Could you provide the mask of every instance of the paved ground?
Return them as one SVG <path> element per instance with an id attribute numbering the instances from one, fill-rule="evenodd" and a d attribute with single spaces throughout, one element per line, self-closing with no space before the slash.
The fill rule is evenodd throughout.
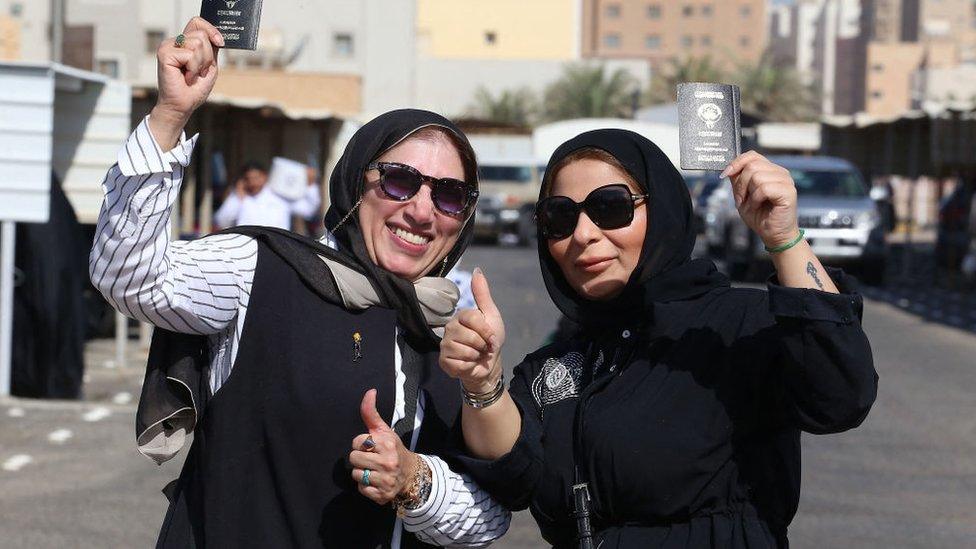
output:
<path id="1" fill-rule="evenodd" d="M 873 343 L 882 389 L 872 414 L 860 429 L 840 435 L 804 437 L 803 490 L 799 512 L 790 531 L 794 547 L 850 547 L 885 548 L 976 547 L 976 335 L 913 309 L 911 304 L 921 303 L 950 317 L 952 303 L 971 299 L 971 294 L 946 293 L 940 302 L 931 291 L 900 297 L 909 283 L 897 280 L 894 287 L 868 292 L 882 301 L 869 299 L 864 323 Z M 140 350 L 131 344 L 129 368 L 115 368 L 111 341 L 97 341 L 89 345 L 85 403 L 0 400 L 0 548 L 103 548 L 152 546 L 166 505 L 159 489 L 178 474 L 180 459 L 157 468 L 134 450 L 133 417 L 141 379 Z M 483 266 L 509 323 L 505 361 L 510 367 L 553 329 L 557 315 L 542 286 L 534 251 L 477 246 L 466 256 L 465 267 Z M 542 546 L 530 516 L 519 514 L 509 535 L 496 546 L 511 549 Z M 899 307 L 898 299 L 911 299 L 908 307 Z"/>

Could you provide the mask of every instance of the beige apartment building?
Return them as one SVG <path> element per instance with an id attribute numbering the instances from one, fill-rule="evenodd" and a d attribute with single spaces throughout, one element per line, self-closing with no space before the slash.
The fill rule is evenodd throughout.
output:
<path id="1" fill-rule="evenodd" d="M 957 66 L 957 54 L 955 45 L 950 43 L 891 42 L 873 42 L 868 44 L 867 55 L 867 70 L 865 86 L 865 112 L 875 116 L 884 117 L 898 115 L 916 106 L 915 92 L 917 75 L 922 68 L 938 70 Z"/>
<path id="2" fill-rule="evenodd" d="M 971 0 L 920 0 L 918 33 L 920 41 L 932 43 L 954 43 L 958 50 L 959 63 L 971 63 L 976 62 L 976 4 Z"/>
<path id="3" fill-rule="evenodd" d="M 866 0 L 862 2 L 864 29 L 864 37 L 871 41 L 889 43 L 912 40 L 911 36 L 917 20 L 917 14 L 918 0 Z"/>
<path id="4" fill-rule="evenodd" d="M 422 55 L 444 59 L 521 59 L 538 60 L 543 59 L 569 61 L 579 57 L 579 0 L 424 0 L 417 0 L 417 32 L 418 52 Z"/>
<path id="5" fill-rule="evenodd" d="M 945 83 L 952 81 L 945 77 L 965 64 L 976 63 L 976 4 L 970 0 L 871 0 L 866 3 L 866 29 L 868 38 L 865 83 L 865 111 L 876 116 L 893 116 L 931 101 L 943 101 L 954 96 L 968 100 L 975 86 L 967 82 L 958 82 L 959 90 L 950 89 Z M 940 79 L 928 78 L 929 73 L 941 75 Z M 972 72 L 961 71 L 968 76 Z"/>
<path id="6" fill-rule="evenodd" d="M 480 89 L 496 95 L 513 90 L 526 90 L 541 98 L 549 84 L 559 79 L 569 65 L 583 60 L 581 49 L 582 0 L 417 0 L 416 27 L 416 69 L 414 81 L 416 105 L 452 116 L 469 116 L 476 109 L 474 100 Z M 636 87 L 644 89 L 649 85 L 650 74 L 648 58 L 614 54 L 601 57 L 598 61 L 610 75 L 620 69 L 632 77 Z"/>
<path id="7" fill-rule="evenodd" d="M 582 53 L 584 57 L 626 57 L 648 58 L 655 67 L 672 58 L 711 56 L 720 66 L 731 67 L 738 62 L 753 62 L 760 58 L 766 46 L 766 0 L 582 0 Z"/>

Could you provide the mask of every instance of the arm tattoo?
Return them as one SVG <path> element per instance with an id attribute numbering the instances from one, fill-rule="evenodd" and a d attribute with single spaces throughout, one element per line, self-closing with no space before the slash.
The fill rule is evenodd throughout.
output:
<path id="1" fill-rule="evenodd" d="M 818 271 L 812 262 L 808 262 L 806 269 L 807 273 L 811 276 L 820 290 L 824 290 L 824 287 L 818 275 Z"/>

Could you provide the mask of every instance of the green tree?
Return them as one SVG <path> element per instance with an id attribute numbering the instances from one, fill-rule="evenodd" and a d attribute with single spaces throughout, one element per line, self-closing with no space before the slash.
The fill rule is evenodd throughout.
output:
<path id="1" fill-rule="evenodd" d="M 518 89 L 501 91 L 498 95 L 494 95 L 483 85 L 476 90 L 473 102 L 467 110 L 469 116 L 497 123 L 524 126 L 529 126 L 534 120 L 538 111 L 538 101 L 534 93 L 529 88 L 525 87 Z"/>
<path id="2" fill-rule="evenodd" d="M 709 56 L 699 57 L 674 58 L 670 60 L 660 72 L 652 75 L 651 84 L 645 97 L 645 103 L 650 104 L 671 103 L 676 101 L 676 91 L 678 83 L 689 82 L 725 82 L 726 74 Z"/>
<path id="3" fill-rule="evenodd" d="M 635 79 L 621 68 L 609 74 L 605 66 L 582 63 L 566 65 L 561 76 L 547 87 L 544 95 L 543 116 L 546 120 L 553 121 L 576 118 L 611 117 L 630 117 L 633 111 L 634 95 L 637 85 Z"/>
<path id="4" fill-rule="evenodd" d="M 740 86 L 741 110 L 761 116 L 764 120 L 782 122 L 809 121 L 816 120 L 820 113 L 819 97 L 812 87 L 804 84 L 798 73 L 793 67 L 776 65 L 770 55 L 763 55 L 757 64 L 740 64 L 732 77 L 732 81 Z"/>

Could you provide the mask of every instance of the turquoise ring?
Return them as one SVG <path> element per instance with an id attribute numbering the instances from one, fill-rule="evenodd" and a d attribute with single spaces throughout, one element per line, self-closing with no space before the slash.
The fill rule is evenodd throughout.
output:
<path id="1" fill-rule="evenodd" d="M 181 33 L 182 34 L 178 34 L 175 38 L 175 47 L 180 48 L 184 47 L 185 41 L 185 35 Z"/>
<path id="2" fill-rule="evenodd" d="M 364 469 L 361 481 L 362 486 L 370 486 L 370 473 L 371 473 L 370 469 Z"/>

